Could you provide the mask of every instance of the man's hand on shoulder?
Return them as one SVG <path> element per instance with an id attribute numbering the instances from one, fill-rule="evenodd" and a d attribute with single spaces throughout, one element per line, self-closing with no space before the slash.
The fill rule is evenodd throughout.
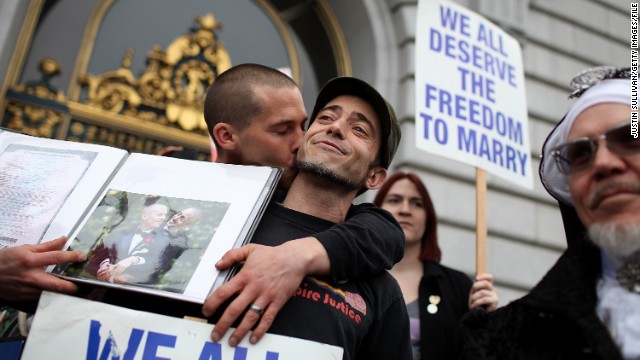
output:
<path id="1" fill-rule="evenodd" d="M 65 263 L 85 261 L 86 256 L 80 252 L 72 251 L 60 251 L 66 242 L 67 237 L 61 237 L 55 240 L 35 245 L 26 245 L 8 248 L 0 250 L 0 299 L 8 301 L 27 301 L 37 299 L 43 290 L 70 293 L 77 291 L 76 285 L 71 282 L 59 278 L 44 271 L 45 266 Z"/>
<path id="2" fill-rule="evenodd" d="M 215 291 L 204 303 L 203 314 L 209 318 L 224 302 L 237 295 L 235 299 L 230 303 L 216 324 L 211 336 L 213 341 L 219 341 L 233 324 L 244 313 L 243 319 L 230 336 L 229 345 L 236 346 L 255 324 L 259 321 L 250 338 L 250 343 L 256 343 L 267 332 L 281 308 L 295 293 L 304 277 L 311 274 L 320 275 L 329 273 L 329 260 L 323 246 L 313 236 L 290 241 L 275 247 L 251 244 L 227 252 L 215 266 L 221 271 L 244 261 L 243 267 L 234 277 Z M 258 308 L 247 311 L 252 305 Z M 261 315 L 259 309 L 263 310 Z"/>

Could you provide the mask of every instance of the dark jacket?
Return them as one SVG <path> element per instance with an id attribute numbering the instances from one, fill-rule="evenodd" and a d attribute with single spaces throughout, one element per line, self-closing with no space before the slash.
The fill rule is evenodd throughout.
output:
<path id="1" fill-rule="evenodd" d="M 419 294 L 420 332 L 421 336 L 420 351 L 422 359 L 428 360 L 449 359 L 457 358 L 462 347 L 459 323 L 463 315 L 469 311 L 468 302 L 469 294 L 472 284 L 471 280 L 466 274 L 431 261 L 424 261 L 424 275 L 419 284 Z M 432 294 L 440 297 L 436 313 L 432 314 L 427 311 L 429 304 L 429 298 Z"/>
<path id="2" fill-rule="evenodd" d="M 463 335 L 465 344 L 462 359 L 622 359 L 621 355 L 605 326 L 598 318 L 595 310 L 597 301 L 596 284 L 600 276 L 601 264 L 599 249 L 584 239 L 580 241 L 572 241 L 569 247 L 543 279 L 525 296 L 489 314 L 471 313 L 463 318 Z"/>
<path id="3" fill-rule="evenodd" d="M 170 242 L 170 236 L 161 229 L 156 229 L 143 236 L 143 240 L 131 251 L 129 249 L 133 238 L 136 233 L 136 228 L 120 231 L 116 231 L 106 236 L 103 245 L 99 245 L 94 251 L 94 253 L 87 266 L 87 271 L 95 276 L 100 266 L 101 262 L 108 259 L 111 264 L 115 264 L 122 260 L 134 255 L 144 259 L 146 263 L 139 265 L 133 265 L 124 272 L 132 277 L 131 283 L 156 285 L 160 275 L 168 270 L 173 259 L 163 254 L 168 249 Z"/>

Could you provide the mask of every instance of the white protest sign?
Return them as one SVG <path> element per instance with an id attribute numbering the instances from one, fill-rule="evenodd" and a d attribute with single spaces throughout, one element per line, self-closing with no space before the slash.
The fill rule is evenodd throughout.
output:
<path id="1" fill-rule="evenodd" d="M 227 345 L 230 330 L 220 343 L 211 342 L 210 335 L 214 325 L 127 309 L 59 294 L 43 292 L 23 353 L 22 360 L 37 359 L 76 359 L 99 360 L 118 359 L 123 360 L 148 359 L 243 360 L 309 360 L 342 359 L 343 349 L 338 347 L 300 339 L 270 334 L 266 334 L 257 344 L 251 345 L 246 338 L 234 349 Z"/>
<path id="2" fill-rule="evenodd" d="M 517 41 L 491 22 L 463 7 L 445 0 L 420 0 L 418 6 L 418 14 L 416 39 L 416 143 L 418 148 L 472 165 L 529 189 L 533 189 L 533 181 L 527 118 L 527 111 L 521 50 Z"/>

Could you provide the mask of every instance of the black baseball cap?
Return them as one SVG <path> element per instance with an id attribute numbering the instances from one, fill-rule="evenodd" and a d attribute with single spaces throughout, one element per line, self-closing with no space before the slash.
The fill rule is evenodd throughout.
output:
<path id="1" fill-rule="evenodd" d="M 371 105 L 380 119 L 382 130 L 380 154 L 380 161 L 382 166 L 387 170 L 397 150 L 401 137 L 401 131 L 397 121 L 396 115 L 391 105 L 370 85 L 365 81 L 352 77 L 336 77 L 325 83 L 318 94 L 314 108 L 310 118 L 309 125 L 314 121 L 319 111 L 328 103 L 335 98 L 342 95 L 352 95 L 361 98 Z"/>

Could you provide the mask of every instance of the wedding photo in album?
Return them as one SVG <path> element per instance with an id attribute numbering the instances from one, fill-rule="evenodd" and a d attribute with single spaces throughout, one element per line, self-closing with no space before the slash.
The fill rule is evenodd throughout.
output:
<path id="1" fill-rule="evenodd" d="M 281 174 L 281 169 L 268 167 L 231 165 L 134 153 L 107 146 L 33 137 L 0 129 L 0 210 L 0 248 L 50 241 L 63 235 L 69 237 L 64 249 L 80 251 L 87 254 L 87 260 L 81 263 L 50 266 L 46 271 L 73 281 L 140 292 L 202 304 L 211 291 L 231 277 L 232 271 L 219 272 L 214 265 L 229 249 L 241 246 L 249 241 L 276 186 Z"/>
<path id="2" fill-rule="evenodd" d="M 129 284 L 151 289 L 183 293 L 192 276 L 231 204 L 224 202 L 192 200 L 147 194 L 139 194 L 111 189 L 109 189 L 68 248 L 88 254 L 86 263 L 61 265 L 54 268 L 53 273 L 78 278 L 121 284 Z"/>

